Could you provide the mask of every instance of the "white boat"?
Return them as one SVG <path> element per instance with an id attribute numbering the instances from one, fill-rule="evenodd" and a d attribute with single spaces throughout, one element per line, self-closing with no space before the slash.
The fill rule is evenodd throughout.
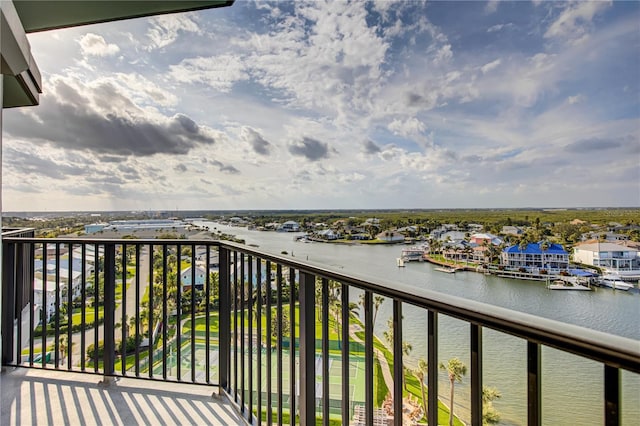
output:
<path id="1" fill-rule="evenodd" d="M 627 291 L 635 286 L 631 284 L 623 281 L 616 276 L 610 275 L 605 275 L 599 281 L 600 285 L 611 288 L 616 290 L 620 290 Z"/>
<path id="2" fill-rule="evenodd" d="M 405 266 L 403 258 L 399 257 L 398 259 L 397 257 L 397 266 L 399 267 L 403 267 Z"/>
<path id="3" fill-rule="evenodd" d="M 568 290 L 587 291 L 591 291 L 591 288 L 580 284 L 568 281 L 562 280 L 555 280 L 553 283 L 548 285 L 547 288 L 554 290 Z"/>
<path id="4" fill-rule="evenodd" d="M 447 273 L 455 273 L 456 271 L 456 269 L 455 268 L 443 267 L 435 267 L 434 270 Z"/>

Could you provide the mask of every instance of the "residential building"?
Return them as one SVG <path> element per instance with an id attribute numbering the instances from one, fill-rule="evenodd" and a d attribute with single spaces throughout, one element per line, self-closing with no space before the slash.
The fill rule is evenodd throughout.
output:
<path id="1" fill-rule="evenodd" d="M 573 260 L 582 264 L 591 265 L 603 268 L 606 272 L 620 275 L 622 277 L 626 277 L 636 279 L 640 279 L 640 253 L 637 249 L 620 244 L 609 242 L 590 242 L 576 245 L 573 249 Z"/>
<path id="2" fill-rule="evenodd" d="M 477 233 L 471 235 L 469 240 L 472 245 L 483 245 L 490 244 L 498 246 L 504 241 L 502 239 L 492 234 L 486 233 Z"/>
<path id="3" fill-rule="evenodd" d="M 278 232 L 299 232 L 300 230 L 300 226 L 297 222 L 293 221 L 287 221 L 282 224 L 275 230 Z"/>
<path id="4" fill-rule="evenodd" d="M 181 271 L 180 279 L 183 289 L 186 290 L 191 289 L 192 285 L 192 281 L 193 275 L 191 266 L 190 266 Z M 206 281 L 206 269 L 196 265 L 195 270 L 195 288 L 198 290 L 202 290 L 204 285 Z"/>
<path id="5" fill-rule="evenodd" d="M 405 238 L 406 237 L 402 234 L 394 231 L 384 231 L 376 235 L 376 238 L 383 241 L 388 242 L 403 242 Z"/>
<path id="6" fill-rule="evenodd" d="M 524 269 L 530 272 L 536 273 L 543 269 L 549 272 L 559 272 L 567 269 L 569 264 L 569 255 L 560 244 L 548 243 L 548 247 L 543 250 L 544 243 L 540 242 L 536 243 L 528 243 L 525 248 L 518 245 L 509 246 L 501 254 L 501 264 L 511 269 Z"/>
<path id="7" fill-rule="evenodd" d="M 500 233 L 504 235 L 515 235 L 517 236 L 522 234 L 523 233 L 522 229 L 516 226 L 503 226 L 501 231 Z"/>

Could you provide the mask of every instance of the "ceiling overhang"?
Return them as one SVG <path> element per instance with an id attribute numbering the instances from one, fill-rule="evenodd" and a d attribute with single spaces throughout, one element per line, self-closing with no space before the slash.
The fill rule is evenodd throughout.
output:
<path id="1" fill-rule="evenodd" d="M 39 94 L 42 93 L 40 72 L 32 56 L 26 34 L 34 32 L 150 16 L 229 6 L 233 5 L 233 0 L 193 1 L 189 0 L 177 1 L 173 0 L 125 1 L 84 1 L 0 0 L 0 36 L 1 70 L 3 77 L 2 108 L 37 105 L 39 101 Z"/>

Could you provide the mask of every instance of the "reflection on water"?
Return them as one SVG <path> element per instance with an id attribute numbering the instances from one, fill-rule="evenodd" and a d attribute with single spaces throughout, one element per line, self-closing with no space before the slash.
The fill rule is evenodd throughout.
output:
<path id="1" fill-rule="evenodd" d="M 244 228 L 228 227 L 213 223 L 206 223 L 211 227 L 246 239 L 247 244 L 258 244 L 260 249 L 279 254 L 284 250 L 296 258 L 323 264 L 344 271 L 437 291 L 631 338 L 640 341 L 640 293 L 600 289 L 590 292 L 550 291 L 540 282 L 514 280 L 468 272 L 445 274 L 435 271 L 432 265 L 425 263 L 407 263 L 405 268 L 396 267 L 396 258 L 400 255 L 401 246 L 388 246 L 340 245 L 316 243 L 309 244 L 293 242 L 293 234 L 269 232 L 249 231 Z M 542 351 L 543 423 L 551 425 L 599 425 L 603 423 L 603 367 L 597 363 L 545 347 Z M 502 414 L 502 424 L 526 424 L 526 344 L 524 340 L 490 330 L 483 330 L 483 384 L 498 388 L 503 397 L 493 404 Z M 439 359 L 445 362 L 454 355 L 470 366 L 469 343 L 470 329 L 467 323 L 451 318 L 439 316 Z M 405 305 L 403 309 L 404 317 L 412 320 L 403 322 L 403 338 L 412 344 L 413 349 L 407 361 L 409 368 L 421 357 L 426 358 L 427 316 L 425 310 Z M 640 416 L 640 376 L 622 372 L 622 412 L 623 424 L 634 424 Z M 470 378 L 465 376 L 463 383 L 456 385 L 456 404 L 455 411 L 468 419 Z M 386 330 L 387 320 L 392 314 L 392 304 L 385 300 L 379 311 L 374 331 L 379 337 Z M 448 398 L 449 381 L 442 371 L 439 377 L 439 394 L 445 402 Z M 357 302 L 358 295 L 351 292 L 350 297 Z"/>

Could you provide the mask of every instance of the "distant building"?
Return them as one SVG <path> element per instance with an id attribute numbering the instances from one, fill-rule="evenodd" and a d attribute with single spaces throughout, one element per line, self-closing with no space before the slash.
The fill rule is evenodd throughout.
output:
<path id="1" fill-rule="evenodd" d="M 331 229 L 326 229 L 324 230 L 318 231 L 317 234 L 320 238 L 327 240 L 335 240 L 339 238 L 340 238 L 340 234 L 337 232 Z"/>
<path id="2" fill-rule="evenodd" d="M 568 269 L 569 255 L 560 244 L 550 244 L 546 250 L 542 250 L 541 243 L 528 243 L 526 247 L 521 247 L 517 244 L 504 249 L 501 255 L 502 265 L 512 269 L 518 269 L 522 268 L 530 272 L 538 273 L 541 268 L 550 272 L 555 272 Z"/>
<path id="3" fill-rule="evenodd" d="M 576 245 L 573 250 L 573 258 L 575 262 L 601 267 L 608 273 L 618 274 L 622 277 L 634 278 L 636 279 L 640 278 L 640 253 L 637 249 L 619 244 L 607 242 L 591 242 Z"/>
<path id="4" fill-rule="evenodd" d="M 206 281 L 206 271 L 203 267 L 195 266 L 195 288 L 198 290 L 202 290 Z M 190 266 L 185 269 L 186 270 L 181 271 L 180 280 L 182 286 L 184 290 L 189 290 L 192 286 L 192 267 Z"/>
<path id="5" fill-rule="evenodd" d="M 508 235 L 520 235 L 524 232 L 523 231 L 522 229 L 516 226 L 503 226 L 501 232 L 501 234 Z"/>
<path id="6" fill-rule="evenodd" d="M 503 240 L 495 235 L 488 233 L 477 233 L 470 236 L 470 243 L 473 245 L 477 245 L 490 244 L 498 246 L 498 245 L 502 244 Z"/>
<path id="7" fill-rule="evenodd" d="M 107 225 L 108 227 L 108 223 L 95 223 L 91 224 L 85 225 L 85 232 L 86 234 L 90 234 L 102 231 Z"/>
<path id="8" fill-rule="evenodd" d="M 299 232 L 300 230 L 300 226 L 297 222 L 293 221 L 287 221 L 280 225 L 276 230 L 279 232 Z"/>
<path id="9" fill-rule="evenodd" d="M 377 239 L 387 242 L 403 242 L 405 238 L 406 237 L 402 234 L 397 232 L 391 231 L 383 231 L 376 236 Z"/>

